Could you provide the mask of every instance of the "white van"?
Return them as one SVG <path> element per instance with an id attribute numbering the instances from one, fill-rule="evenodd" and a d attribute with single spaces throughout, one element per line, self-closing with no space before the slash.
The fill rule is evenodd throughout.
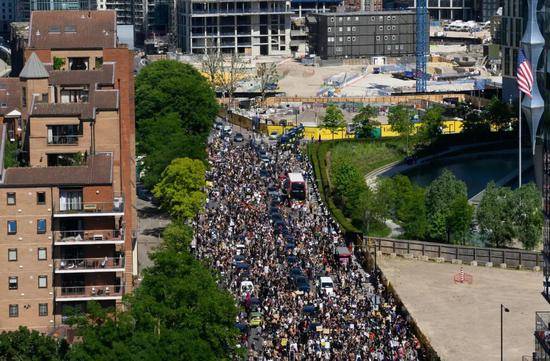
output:
<path id="1" fill-rule="evenodd" d="M 250 294 L 252 294 L 254 290 L 254 286 L 252 282 L 250 281 L 242 281 L 240 287 L 241 296 L 244 297 L 245 297 L 247 293 Z"/>
<path id="2" fill-rule="evenodd" d="M 319 290 L 320 294 L 324 294 L 329 295 L 329 296 L 334 295 L 334 284 L 331 278 L 332 277 L 320 277 L 319 280 Z"/>

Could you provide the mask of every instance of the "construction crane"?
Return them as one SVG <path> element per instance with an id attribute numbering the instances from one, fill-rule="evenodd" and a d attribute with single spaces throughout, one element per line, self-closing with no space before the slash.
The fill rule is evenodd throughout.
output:
<path id="1" fill-rule="evenodd" d="M 416 0 L 416 92 L 427 92 L 427 64 L 429 33 L 429 22 L 427 6 L 427 0 Z"/>

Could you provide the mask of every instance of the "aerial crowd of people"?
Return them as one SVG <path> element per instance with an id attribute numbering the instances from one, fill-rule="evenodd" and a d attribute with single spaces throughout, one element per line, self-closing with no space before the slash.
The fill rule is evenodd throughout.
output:
<path id="1" fill-rule="evenodd" d="M 248 360 L 378 360 L 421 360 L 423 349 L 412 331 L 408 320 L 400 311 L 396 301 L 377 278 L 366 273 L 353 256 L 344 262 L 335 255 L 336 249 L 346 245 L 338 226 L 332 219 L 318 195 L 310 163 L 301 153 L 298 143 L 282 146 L 273 142 L 252 139 L 236 142 L 223 132 L 210 140 L 209 151 L 210 170 L 207 175 L 209 182 L 206 211 L 201 215 L 196 223 L 195 253 L 221 274 L 221 286 L 226 287 L 240 303 L 240 311 L 236 324 L 242 332 L 240 346 L 245 348 Z M 285 177 L 290 173 L 302 173 L 307 184 L 304 201 L 295 201 L 285 185 Z"/>

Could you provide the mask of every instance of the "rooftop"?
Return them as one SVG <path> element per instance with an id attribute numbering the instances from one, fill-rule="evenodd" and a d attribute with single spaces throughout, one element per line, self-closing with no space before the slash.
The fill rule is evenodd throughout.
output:
<path id="1" fill-rule="evenodd" d="M 25 79 L 37 79 L 48 78 L 49 74 L 44 65 L 37 56 L 35 52 L 33 52 L 25 64 L 19 76 L 20 78 Z"/>
<path id="2" fill-rule="evenodd" d="M 32 167 L 10 168 L 5 170 L 4 182 L 0 186 L 1 187 L 26 187 L 49 186 L 78 186 L 108 184 L 112 184 L 112 159 L 110 154 L 100 154 L 89 157 L 86 165 L 82 166 L 52 167 Z"/>
<path id="3" fill-rule="evenodd" d="M 30 31 L 29 48 L 40 49 L 64 49 L 117 48 L 116 21 L 116 11 L 33 11 L 31 15 L 29 33 Z"/>

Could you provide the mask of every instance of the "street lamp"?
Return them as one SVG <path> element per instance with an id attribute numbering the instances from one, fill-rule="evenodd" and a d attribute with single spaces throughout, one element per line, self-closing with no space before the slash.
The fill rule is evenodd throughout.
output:
<path id="1" fill-rule="evenodd" d="M 503 316 L 504 312 L 510 312 L 510 310 L 502 304 L 500 306 L 500 345 L 501 361 L 503 361 L 504 360 L 503 355 Z"/>

